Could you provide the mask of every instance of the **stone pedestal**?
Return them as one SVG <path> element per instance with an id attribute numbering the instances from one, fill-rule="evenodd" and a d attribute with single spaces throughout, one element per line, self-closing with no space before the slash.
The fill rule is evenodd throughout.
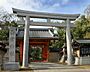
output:
<path id="1" fill-rule="evenodd" d="M 75 57 L 75 63 L 73 64 L 77 65 L 80 65 L 80 61 L 79 57 Z"/>
<path id="2" fill-rule="evenodd" d="M 6 62 L 8 63 L 4 63 L 3 68 L 5 70 L 16 70 L 14 71 L 19 70 L 19 62 Z"/>
<path id="3" fill-rule="evenodd" d="M 86 56 L 84 57 L 80 57 L 80 65 L 90 65 L 90 57 Z"/>

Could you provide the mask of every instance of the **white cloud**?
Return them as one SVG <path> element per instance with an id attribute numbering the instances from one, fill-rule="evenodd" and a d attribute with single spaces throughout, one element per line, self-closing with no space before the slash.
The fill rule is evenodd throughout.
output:
<path id="1" fill-rule="evenodd" d="M 59 10 L 61 7 L 62 6 L 58 3 L 54 3 L 53 5 L 49 6 L 45 9 L 42 11 L 54 12 L 56 12 L 58 8 Z"/>
<path id="2" fill-rule="evenodd" d="M 61 5 L 58 3 L 56 3 L 51 6 L 53 7 L 59 7 Z"/>
<path id="3" fill-rule="evenodd" d="M 49 5 L 51 4 L 41 6 L 44 7 L 40 10 L 43 11 L 45 11 L 48 12 L 46 11 L 51 12 L 59 13 L 58 10 L 59 12 L 61 8 L 62 10 L 62 6 L 68 4 L 70 0 L 58 0 L 54 1 L 54 0 L 49 0 L 49 2 L 52 2 L 53 1 L 53 4 Z"/>
<path id="4" fill-rule="evenodd" d="M 34 0 L 14 0 L 13 3 L 12 7 L 13 6 L 15 6 L 17 8 L 29 10 L 35 10 L 39 8 L 40 8 L 41 4 L 40 1 Z"/>
<path id="5" fill-rule="evenodd" d="M 7 11 L 11 12 L 13 7 L 16 8 L 28 10 L 38 10 L 42 5 L 42 3 L 38 0 L 0 0 L 0 7 L 2 7 L 6 9 Z"/>
<path id="6" fill-rule="evenodd" d="M 14 8 L 15 8 L 27 10 L 41 11 L 46 11 L 50 12 L 55 11 L 59 9 L 60 9 L 61 5 L 64 5 L 68 3 L 70 1 L 68 0 L 55 0 L 57 1 L 51 0 L 49 0 L 49 2 L 54 1 L 54 3 L 51 5 L 49 4 L 43 5 L 42 0 L 0 0 L 0 7 L 6 8 L 5 9 L 9 12 L 11 12 L 13 7 Z M 45 2 L 45 1 L 44 0 L 44 2 Z"/>
<path id="7" fill-rule="evenodd" d="M 4 5 L 7 1 L 5 0 L 0 0 L 0 6 Z"/>
<path id="8" fill-rule="evenodd" d="M 70 1 L 68 0 L 62 0 L 62 3 L 63 5 L 68 3 Z"/>

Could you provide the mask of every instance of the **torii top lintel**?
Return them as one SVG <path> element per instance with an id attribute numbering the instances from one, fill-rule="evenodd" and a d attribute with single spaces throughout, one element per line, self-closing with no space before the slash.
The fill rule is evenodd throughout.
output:
<path id="1" fill-rule="evenodd" d="M 39 12 L 29 11 L 23 10 L 12 8 L 14 14 L 15 13 L 18 15 L 16 16 L 22 17 L 29 16 L 35 18 L 45 18 L 49 19 L 47 18 L 56 19 L 61 19 L 64 20 L 62 19 L 66 20 L 67 18 L 71 20 L 74 20 L 80 16 L 80 14 L 61 14 L 51 13 Z"/>

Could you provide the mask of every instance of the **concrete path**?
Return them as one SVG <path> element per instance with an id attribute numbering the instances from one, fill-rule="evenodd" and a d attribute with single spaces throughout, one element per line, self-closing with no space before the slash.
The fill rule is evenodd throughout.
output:
<path id="1" fill-rule="evenodd" d="M 49 63 L 37 62 L 33 62 L 29 65 L 29 67 L 34 70 L 39 70 L 52 69 L 77 69 L 79 67 L 74 66 L 70 66 L 61 64 L 53 63 Z"/>
<path id="2" fill-rule="evenodd" d="M 48 63 L 36 62 L 37 63 L 33 62 L 30 64 L 30 66 L 33 70 L 33 72 L 90 72 L 90 69 L 80 69 L 79 67 L 75 66 L 71 66 L 65 65 L 54 63 Z"/>
<path id="3" fill-rule="evenodd" d="M 78 66 L 71 66 L 65 65 L 54 63 L 47 63 L 37 62 L 33 62 L 29 65 L 30 69 L 23 70 L 19 71 L 0 71 L 1 72 L 90 72 L 90 71 L 89 67 L 88 69 L 81 68 Z M 31 71 L 31 69 L 32 69 L 32 70 Z"/>
<path id="4" fill-rule="evenodd" d="M 35 70 L 32 72 L 90 72 L 90 69 L 52 69 L 50 70 Z"/>

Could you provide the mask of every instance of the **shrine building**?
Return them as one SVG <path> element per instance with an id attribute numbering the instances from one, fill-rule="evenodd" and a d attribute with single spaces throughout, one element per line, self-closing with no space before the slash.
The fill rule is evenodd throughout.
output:
<path id="1" fill-rule="evenodd" d="M 49 44 L 50 40 L 54 40 L 59 38 L 53 34 L 52 29 L 53 28 L 30 28 L 29 33 L 29 46 L 28 57 L 29 55 L 28 59 L 29 61 L 27 62 L 48 62 L 48 57 L 49 53 L 48 48 L 49 50 Z M 19 48 L 20 54 L 20 63 L 22 63 L 23 55 L 23 41 L 24 33 L 24 29 L 19 29 L 16 36 L 17 36 L 16 39 L 16 43 Z"/>

